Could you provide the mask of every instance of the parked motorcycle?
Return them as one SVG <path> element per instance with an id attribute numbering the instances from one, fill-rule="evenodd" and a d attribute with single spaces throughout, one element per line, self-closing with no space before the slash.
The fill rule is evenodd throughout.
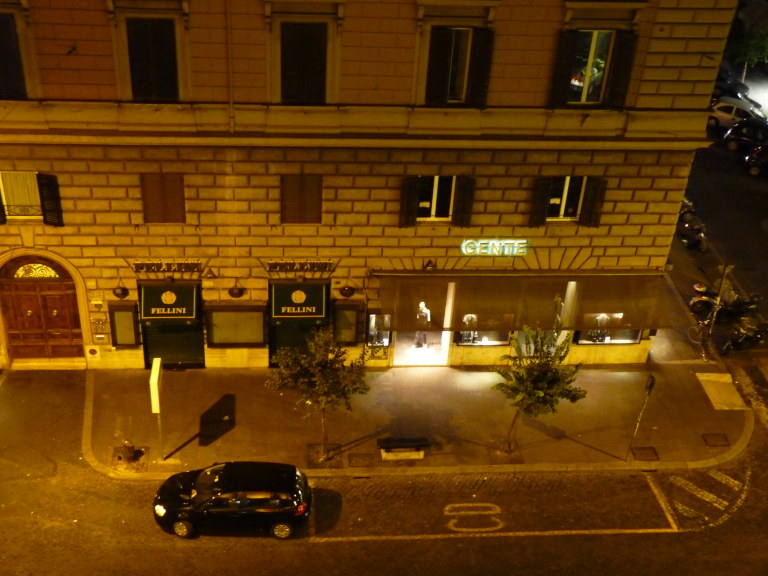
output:
<path id="1" fill-rule="evenodd" d="M 705 226 L 701 219 L 696 215 L 692 202 L 688 199 L 684 197 L 680 210 L 676 230 L 676 232 L 684 246 L 689 249 L 697 249 L 701 251 L 706 251 L 708 244 L 705 234 Z"/>
<path id="2" fill-rule="evenodd" d="M 757 312 L 762 298 L 759 294 L 753 293 L 747 298 L 736 295 L 734 290 L 725 290 L 721 299 L 716 320 L 723 321 L 733 321 L 742 317 L 751 315 Z M 689 301 L 688 305 L 693 314 L 700 317 L 709 317 L 714 310 L 717 303 L 718 293 L 700 282 L 693 285 L 695 294 Z"/>
<path id="3" fill-rule="evenodd" d="M 726 355 L 732 350 L 743 350 L 765 342 L 768 338 L 768 323 L 756 323 L 754 319 L 749 317 L 742 317 L 738 323 L 730 332 L 728 341 L 724 345 L 721 351 L 721 355 Z"/>

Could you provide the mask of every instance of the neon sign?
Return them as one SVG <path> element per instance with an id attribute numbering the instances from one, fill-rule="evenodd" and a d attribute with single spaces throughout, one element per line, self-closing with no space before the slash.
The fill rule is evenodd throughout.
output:
<path id="1" fill-rule="evenodd" d="M 461 251 L 463 255 L 470 256 L 514 256 L 527 254 L 528 239 L 483 239 L 479 240 L 465 239 L 461 245 Z"/>

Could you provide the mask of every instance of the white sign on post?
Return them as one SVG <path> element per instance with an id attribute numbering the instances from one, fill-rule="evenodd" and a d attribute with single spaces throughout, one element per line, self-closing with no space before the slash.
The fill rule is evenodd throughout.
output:
<path id="1" fill-rule="evenodd" d="M 161 358 L 153 358 L 150 379 L 150 387 L 151 405 L 152 413 L 156 414 L 160 414 L 160 395 L 162 376 L 162 363 Z"/>

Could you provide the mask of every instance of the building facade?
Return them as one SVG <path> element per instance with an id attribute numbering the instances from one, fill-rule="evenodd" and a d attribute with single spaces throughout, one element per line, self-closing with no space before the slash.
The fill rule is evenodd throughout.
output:
<path id="1" fill-rule="evenodd" d="M 644 362 L 655 332 L 667 325 L 664 271 L 695 148 L 706 145 L 707 108 L 737 0 L 103 0 L 0 0 L 0 200 L 0 367 L 78 367 L 101 368 L 148 367 L 157 356 L 168 366 L 266 366 L 280 345 L 300 345 L 311 329 L 331 325 L 339 341 L 351 347 L 371 346 L 373 365 L 488 365 L 509 351 L 509 339 L 523 326 L 551 326 L 556 316 L 573 334 L 572 361 Z"/>

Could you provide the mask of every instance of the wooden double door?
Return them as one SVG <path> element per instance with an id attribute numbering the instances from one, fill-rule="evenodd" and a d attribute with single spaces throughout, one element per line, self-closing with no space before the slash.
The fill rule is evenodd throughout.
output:
<path id="1" fill-rule="evenodd" d="M 52 280 L 21 279 L 19 280 L 0 280 L 0 306 L 5 324 L 8 350 L 11 359 L 80 357 L 84 355 L 83 340 L 74 282 L 66 280 L 50 281 Z"/>

